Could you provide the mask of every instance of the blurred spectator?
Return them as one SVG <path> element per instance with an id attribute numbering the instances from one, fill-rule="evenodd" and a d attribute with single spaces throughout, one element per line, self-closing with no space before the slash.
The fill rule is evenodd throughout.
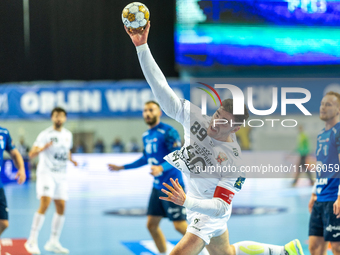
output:
<path id="1" fill-rule="evenodd" d="M 140 147 L 137 142 L 137 139 L 136 138 L 132 138 L 130 142 L 128 143 L 127 147 L 127 151 L 130 152 L 138 152 L 140 151 Z"/>
<path id="2" fill-rule="evenodd" d="M 299 126 L 299 133 L 297 139 L 297 151 L 299 154 L 299 165 L 298 163 L 297 169 L 301 169 L 304 172 L 306 172 L 310 181 L 310 184 L 313 185 L 314 183 L 313 178 L 312 180 L 311 172 L 307 169 L 306 168 L 306 158 L 308 155 L 310 151 L 309 141 L 308 137 L 304 131 L 303 127 L 301 126 Z M 295 186 L 298 180 L 300 173 L 300 171 L 297 171 L 296 174 L 295 178 L 292 185 Z M 302 169 L 300 167 L 301 165 Z"/>
<path id="3" fill-rule="evenodd" d="M 86 149 L 85 144 L 81 141 L 82 142 L 78 142 L 75 147 L 74 152 L 75 153 L 86 153 Z"/>
<path id="4" fill-rule="evenodd" d="M 19 146 L 18 144 L 17 148 L 19 152 L 22 156 L 24 159 L 28 159 L 28 157 L 29 147 L 26 145 L 23 137 L 21 137 L 19 142 Z"/>
<path id="5" fill-rule="evenodd" d="M 102 139 L 98 139 L 95 144 L 94 147 L 94 148 L 93 152 L 96 153 L 104 153 L 105 149 L 105 147 Z"/>
<path id="6" fill-rule="evenodd" d="M 242 150 L 249 150 L 251 149 L 251 145 L 250 138 L 251 127 L 247 126 L 243 127 L 241 127 L 240 130 L 237 131 L 236 134 L 239 144 Z"/>
<path id="7" fill-rule="evenodd" d="M 112 152 L 115 153 L 120 153 L 124 151 L 124 145 L 120 139 L 121 138 L 116 138 L 114 142 L 111 147 Z"/>

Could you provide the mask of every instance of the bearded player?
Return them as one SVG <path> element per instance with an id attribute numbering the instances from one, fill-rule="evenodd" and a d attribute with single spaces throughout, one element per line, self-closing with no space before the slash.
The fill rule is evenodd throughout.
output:
<path id="1" fill-rule="evenodd" d="M 166 216 L 171 221 L 172 221 L 176 230 L 183 235 L 185 234 L 187 227 L 185 208 L 168 201 L 159 200 L 159 197 L 162 193 L 163 182 L 171 184 L 170 178 L 178 179 L 178 182 L 183 186 L 182 174 L 166 161 L 162 158 L 166 155 L 180 148 L 181 143 L 179 133 L 172 127 L 160 121 L 162 112 L 158 103 L 154 101 L 149 101 L 144 104 L 143 117 L 150 129 L 143 134 L 143 141 L 144 147 L 143 156 L 134 162 L 123 166 L 118 166 L 113 164 L 109 164 L 109 169 L 115 171 L 133 169 L 149 164 L 151 167 L 151 173 L 154 177 L 154 182 L 152 192 L 150 196 L 147 214 L 147 227 L 161 255 L 163 254 L 167 254 L 166 240 L 162 231 L 159 226 L 161 219 Z"/>
<path id="2" fill-rule="evenodd" d="M 317 141 L 316 155 L 317 161 L 317 177 L 309 204 L 309 210 L 311 214 L 309 225 L 309 250 L 312 255 L 321 255 L 326 254 L 329 241 L 331 244 L 333 254 L 340 255 L 340 200 L 339 177 L 340 140 L 340 124 L 339 120 L 340 112 L 340 94 L 333 92 L 328 92 L 322 99 L 320 107 L 320 119 L 325 122 L 325 128 L 318 134 Z M 322 166 L 324 171 L 320 171 Z"/>
<path id="3" fill-rule="evenodd" d="M 184 191 L 179 182 L 171 179 L 172 185 L 164 184 L 170 191 L 162 190 L 169 196 L 160 198 L 186 207 L 190 224 L 184 236 L 171 253 L 173 255 L 197 255 L 206 246 L 211 255 L 261 255 L 303 255 L 303 251 L 300 243 L 297 239 L 283 246 L 271 245 L 245 241 L 230 245 L 227 223 L 231 213 L 232 201 L 233 196 L 241 189 L 244 180 L 243 176 L 235 177 L 221 174 L 218 178 L 199 178 L 201 171 L 194 171 L 201 168 L 194 162 L 199 162 L 204 165 L 216 165 L 232 166 L 240 170 L 241 162 L 241 152 L 236 140 L 235 132 L 241 127 L 229 123 L 234 122 L 241 122 L 249 117 L 245 106 L 245 115 L 233 115 L 233 103 L 232 99 L 224 100 L 221 106 L 215 113 L 213 117 L 202 116 L 199 108 L 193 105 L 188 101 L 179 99 L 169 86 L 164 76 L 152 56 L 147 42 L 150 26 L 149 22 L 144 30 L 129 30 L 125 27 L 126 31 L 136 47 L 139 60 L 145 77 L 159 103 L 166 114 L 183 125 L 185 133 L 185 143 L 181 150 L 172 153 L 165 157 L 167 161 L 181 171 L 189 178 L 188 189 L 188 195 Z M 215 119 L 224 119 L 228 123 L 223 125 L 213 125 Z M 197 178 L 191 178 L 194 174 Z"/>
<path id="4" fill-rule="evenodd" d="M 51 111 L 51 118 L 53 125 L 40 133 L 37 138 L 29 154 L 30 159 L 39 155 L 39 161 L 37 169 L 37 177 L 36 190 L 38 199 L 40 199 L 40 207 L 33 217 L 33 221 L 29 238 L 25 245 L 26 250 L 30 253 L 35 254 L 40 254 L 38 243 L 38 235 L 45 219 L 45 213 L 53 199 L 56 210 L 52 220 L 52 226 L 50 238 L 44 247 L 48 251 L 66 254 L 70 252 L 59 243 L 59 238 L 62 231 L 65 219 L 64 213 L 65 209 L 65 203 L 68 199 L 67 188 L 66 171 L 67 161 L 69 160 L 77 167 L 77 162 L 73 161 L 71 157 L 71 150 L 73 142 L 73 134 L 63 126 L 67 118 L 67 113 L 63 108 L 57 107 Z"/>

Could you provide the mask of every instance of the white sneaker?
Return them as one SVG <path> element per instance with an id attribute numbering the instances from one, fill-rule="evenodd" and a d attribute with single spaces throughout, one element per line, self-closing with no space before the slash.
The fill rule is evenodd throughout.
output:
<path id="1" fill-rule="evenodd" d="M 46 251 L 55 252 L 53 253 L 68 254 L 69 252 L 69 250 L 63 247 L 62 246 L 58 241 L 53 241 L 49 240 L 45 245 L 44 248 Z"/>
<path id="2" fill-rule="evenodd" d="M 40 250 L 36 241 L 29 240 L 25 242 L 24 246 L 26 249 L 28 253 L 33 254 L 37 254 L 37 255 L 41 254 Z"/>

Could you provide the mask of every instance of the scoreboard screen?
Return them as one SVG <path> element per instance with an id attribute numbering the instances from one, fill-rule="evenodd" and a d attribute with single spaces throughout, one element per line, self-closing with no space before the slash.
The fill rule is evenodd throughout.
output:
<path id="1" fill-rule="evenodd" d="M 176 63 L 181 67 L 202 67 L 237 66 L 270 66 L 301 65 L 305 66 L 312 65 L 327 65 L 340 64 L 340 0 L 335 1 L 321 0 L 251 0 L 223 1 L 177 0 L 176 10 L 177 14 L 177 21 L 175 31 L 175 41 Z"/>

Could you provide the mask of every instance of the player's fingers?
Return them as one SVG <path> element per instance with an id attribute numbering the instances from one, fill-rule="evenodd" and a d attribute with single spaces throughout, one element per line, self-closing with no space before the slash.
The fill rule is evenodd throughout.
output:
<path id="1" fill-rule="evenodd" d="M 167 195 L 168 195 L 168 196 L 170 200 L 173 196 L 174 195 L 170 192 L 165 190 L 166 189 L 161 189 L 161 191 Z"/>
<path id="2" fill-rule="evenodd" d="M 159 199 L 171 202 L 171 201 L 172 200 L 167 197 L 159 197 Z"/>
<path id="3" fill-rule="evenodd" d="M 166 183 L 163 183 L 164 186 L 168 189 L 174 194 L 178 195 L 178 192 L 172 187 Z"/>
<path id="4" fill-rule="evenodd" d="M 181 190 L 177 183 L 171 178 L 170 179 L 171 183 L 172 183 L 175 190 L 177 191 L 181 191 Z"/>

